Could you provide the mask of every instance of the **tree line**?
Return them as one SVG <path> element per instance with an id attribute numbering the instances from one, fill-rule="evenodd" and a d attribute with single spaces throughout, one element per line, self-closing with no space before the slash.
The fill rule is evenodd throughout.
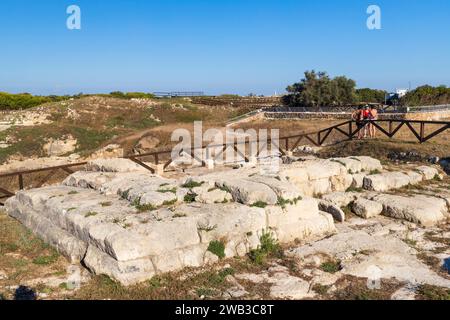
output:
<path id="1" fill-rule="evenodd" d="M 355 81 L 344 76 L 340 76 L 332 78 L 325 72 L 317 72 L 313 71 L 306 71 L 303 79 L 299 82 L 287 87 L 288 94 L 283 99 L 285 104 L 294 107 L 332 107 L 368 103 L 382 103 L 389 102 L 388 92 L 384 90 L 379 90 L 368 88 L 363 88 L 357 89 Z M 436 87 L 425 85 L 412 90 L 403 97 L 394 102 L 403 106 L 431 105 L 444 104 L 450 104 L 450 89 L 444 85 Z"/>
<path id="2" fill-rule="evenodd" d="M 0 110 L 19 110 L 32 108 L 46 103 L 57 102 L 72 99 L 78 99 L 84 97 L 92 96 L 93 95 L 80 93 L 76 95 L 69 95 L 59 96 L 55 95 L 43 96 L 37 96 L 26 93 L 16 94 L 12 94 L 4 92 L 0 92 Z M 124 93 L 119 91 L 115 91 L 108 94 L 96 94 L 96 96 L 111 97 L 121 99 L 127 99 L 125 100 L 144 98 L 150 99 L 155 97 L 154 95 L 149 93 L 133 92 Z"/>
<path id="3" fill-rule="evenodd" d="M 383 103 L 387 92 L 382 90 L 376 90 L 368 88 L 356 89 L 356 82 L 344 76 L 340 76 L 332 78 L 325 72 L 318 72 L 314 71 L 305 71 L 304 77 L 301 81 L 287 87 L 288 94 L 284 98 L 284 103 L 291 106 L 306 107 L 332 107 L 349 105 L 361 102 L 370 103 Z"/>

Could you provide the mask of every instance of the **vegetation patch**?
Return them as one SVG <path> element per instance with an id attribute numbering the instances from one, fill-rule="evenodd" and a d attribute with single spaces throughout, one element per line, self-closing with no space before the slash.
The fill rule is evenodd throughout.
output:
<path id="1" fill-rule="evenodd" d="M 171 193 L 176 194 L 177 190 L 177 189 L 178 188 L 174 187 L 170 189 L 161 189 L 157 190 L 157 192 L 165 194 L 163 193 Z"/>
<path id="2" fill-rule="evenodd" d="M 225 257 L 225 244 L 221 241 L 216 240 L 210 242 L 207 250 L 215 255 L 220 259 L 224 259 Z"/>
<path id="3" fill-rule="evenodd" d="M 108 207 L 112 206 L 112 202 L 108 202 L 110 201 L 106 202 L 102 202 L 100 205 L 103 207 Z"/>
<path id="4" fill-rule="evenodd" d="M 342 269 L 341 264 L 341 262 L 336 260 L 330 260 L 325 262 L 320 265 L 320 269 L 325 272 L 333 274 L 338 272 Z"/>
<path id="5" fill-rule="evenodd" d="M 85 218 L 93 217 L 94 216 L 98 215 L 98 213 L 93 211 L 91 211 L 85 214 Z"/>
<path id="6" fill-rule="evenodd" d="M 192 203 L 196 201 L 195 200 L 197 196 L 198 195 L 194 193 L 190 193 L 186 195 L 185 194 L 184 201 L 184 202 L 188 203 Z"/>
<path id="7" fill-rule="evenodd" d="M 418 289 L 417 293 L 420 298 L 424 300 L 442 300 L 449 301 L 450 299 L 450 289 L 443 288 L 425 284 L 426 285 L 421 285 Z"/>
<path id="8" fill-rule="evenodd" d="M 163 206 L 171 206 L 177 203 L 177 199 L 173 199 L 173 200 L 164 201 L 163 204 Z"/>
<path id="9" fill-rule="evenodd" d="M 253 263 L 260 265 L 264 264 L 268 258 L 274 257 L 279 258 L 283 257 L 283 252 L 281 247 L 270 231 L 264 231 L 260 239 L 260 244 L 257 249 L 251 250 L 249 254 L 249 257 Z"/>
<path id="10" fill-rule="evenodd" d="M 250 206 L 253 207 L 261 208 L 265 208 L 269 205 L 267 203 L 262 201 L 259 201 L 254 203 Z"/>
<path id="11" fill-rule="evenodd" d="M 52 255 L 46 256 L 41 256 L 34 259 L 33 260 L 33 264 L 38 265 L 44 266 L 45 265 L 49 265 L 54 263 L 58 260 L 59 256 L 55 251 Z"/>
<path id="12" fill-rule="evenodd" d="M 200 187 L 205 183 L 203 182 L 197 182 L 193 180 L 191 180 L 187 182 L 182 185 L 182 188 L 191 189 L 198 187 Z"/>
<path id="13" fill-rule="evenodd" d="M 296 205 L 300 200 L 301 202 L 302 198 L 301 196 L 298 197 L 291 200 L 286 199 L 282 197 L 278 197 L 277 204 L 279 206 L 285 209 L 287 205 Z"/>

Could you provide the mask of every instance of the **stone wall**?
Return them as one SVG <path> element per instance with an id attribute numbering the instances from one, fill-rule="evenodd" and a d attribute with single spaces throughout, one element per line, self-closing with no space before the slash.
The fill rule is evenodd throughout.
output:
<path id="1" fill-rule="evenodd" d="M 351 114 L 344 112 L 265 112 L 264 117 L 268 119 L 285 119 L 289 120 L 312 119 L 334 119 L 351 120 Z M 438 121 L 448 119 L 450 119 L 450 109 L 446 110 L 427 112 L 420 112 L 398 113 L 380 113 L 379 118 L 381 120 L 402 120 L 400 119 L 409 120 Z"/>

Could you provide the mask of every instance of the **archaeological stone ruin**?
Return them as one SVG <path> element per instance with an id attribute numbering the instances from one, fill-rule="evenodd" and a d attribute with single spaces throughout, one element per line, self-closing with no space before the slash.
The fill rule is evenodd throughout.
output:
<path id="1" fill-rule="evenodd" d="M 142 282 L 158 274 L 216 263 L 221 258 L 244 256 L 260 244 L 260 236 L 269 231 L 281 244 L 298 243 L 312 243 L 338 233 L 336 225 L 346 220 L 345 207 L 351 208 L 352 213 L 364 219 L 370 219 L 381 215 L 414 223 L 424 227 L 432 227 L 447 220 L 450 215 L 450 192 L 415 195 L 396 194 L 395 190 L 412 185 L 422 184 L 441 177 L 437 168 L 425 166 L 396 171 L 386 170 L 378 160 L 368 157 L 356 157 L 325 159 L 292 157 L 289 162 L 280 160 L 279 171 L 275 174 L 264 174 L 258 165 L 212 171 L 202 171 L 195 175 L 181 175 L 177 177 L 164 177 L 153 174 L 129 160 L 121 159 L 93 160 L 81 171 L 74 173 L 60 184 L 19 192 L 6 202 L 7 213 L 21 222 L 72 262 L 80 262 L 95 274 L 105 274 L 126 285 Z M 223 245 L 223 256 L 211 247 L 219 243 Z"/>

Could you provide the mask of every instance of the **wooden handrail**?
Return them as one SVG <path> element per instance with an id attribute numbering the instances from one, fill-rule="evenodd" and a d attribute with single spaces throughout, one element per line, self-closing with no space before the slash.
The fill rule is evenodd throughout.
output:
<path id="1" fill-rule="evenodd" d="M 424 143 L 450 128 L 450 121 L 432 121 L 410 120 L 375 120 L 371 121 L 363 121 L 363 124 L 372 124 L 382 133 L 391 139 L 398 133 L 401 128 L 406 126 L 413 134 L 419 143 Z M 345 136 L 346 138 L 337 142 L 353 140 L 364 127 L 364 125 L 357 125 L 356 121 L 350 120 L 321 130 L 286 136 L 278 138 L 279 141 L 278 146 L 281 153 L 284 154 L 297 148 L 301 141 L 305 139 L 316 146 L 323 146 L 333 132 L 339 133 Z M 83 166 L 88 162 L 78 162 L 64 165 L 35 169 L 12 172 L 0 174 L 0 178 L 17 177 L 20 191 L 24 188 L 24 176 L 35 173 L 44 172 L 50 172 L 39 182 L 38 186 L 42 186 L 46 182 L 60 169 L 69 174 L 74 172 L 71 168 Z M 241 153 L 246 162 L 250 160 L 236 148 L 240 145 L 245 145 L 253 143 L 259 143 L 261 140 L 246 140 L 237 142 L 212 145 L 204 145 L 190 148 L 190 155 L 195 158 L 194 150 L 222 148 L 220 154 L 216 158 L 224 152 L 230 147 L 234 148 L 235 152 Z M 138 159 L 146 157 L 154 157 L 154 162 L 156 165 L 160 163 L 161 155 L 171 154 L 172 149 L 156 151 L 143 154 L 128 155 L 122 158 L 131 160 L 154 174 L 155 169 Z M 0 186 L 0 199 L 8 198 L 15 193 Z M 442 127 L 425 136 L 425 129 L 426 125 L 439 125 Z M 172 163 L 172 159 L 164 163 L 164 170 Z M 272 144 L 272 138 L 268 137 L 264 142 L 268 144 Z M 387 130 L 379 124 L 388 123 L 388 128 Z M 419 123 L 420 127 L 418 131 L 412 126 Z M 207 165 L 203 159 L 196 159 L 201 160 L 202 166 Z M 288 143 L 295 139 L 293 144 Z M 184 150 L 180 149 L 180 154 Z"/>

